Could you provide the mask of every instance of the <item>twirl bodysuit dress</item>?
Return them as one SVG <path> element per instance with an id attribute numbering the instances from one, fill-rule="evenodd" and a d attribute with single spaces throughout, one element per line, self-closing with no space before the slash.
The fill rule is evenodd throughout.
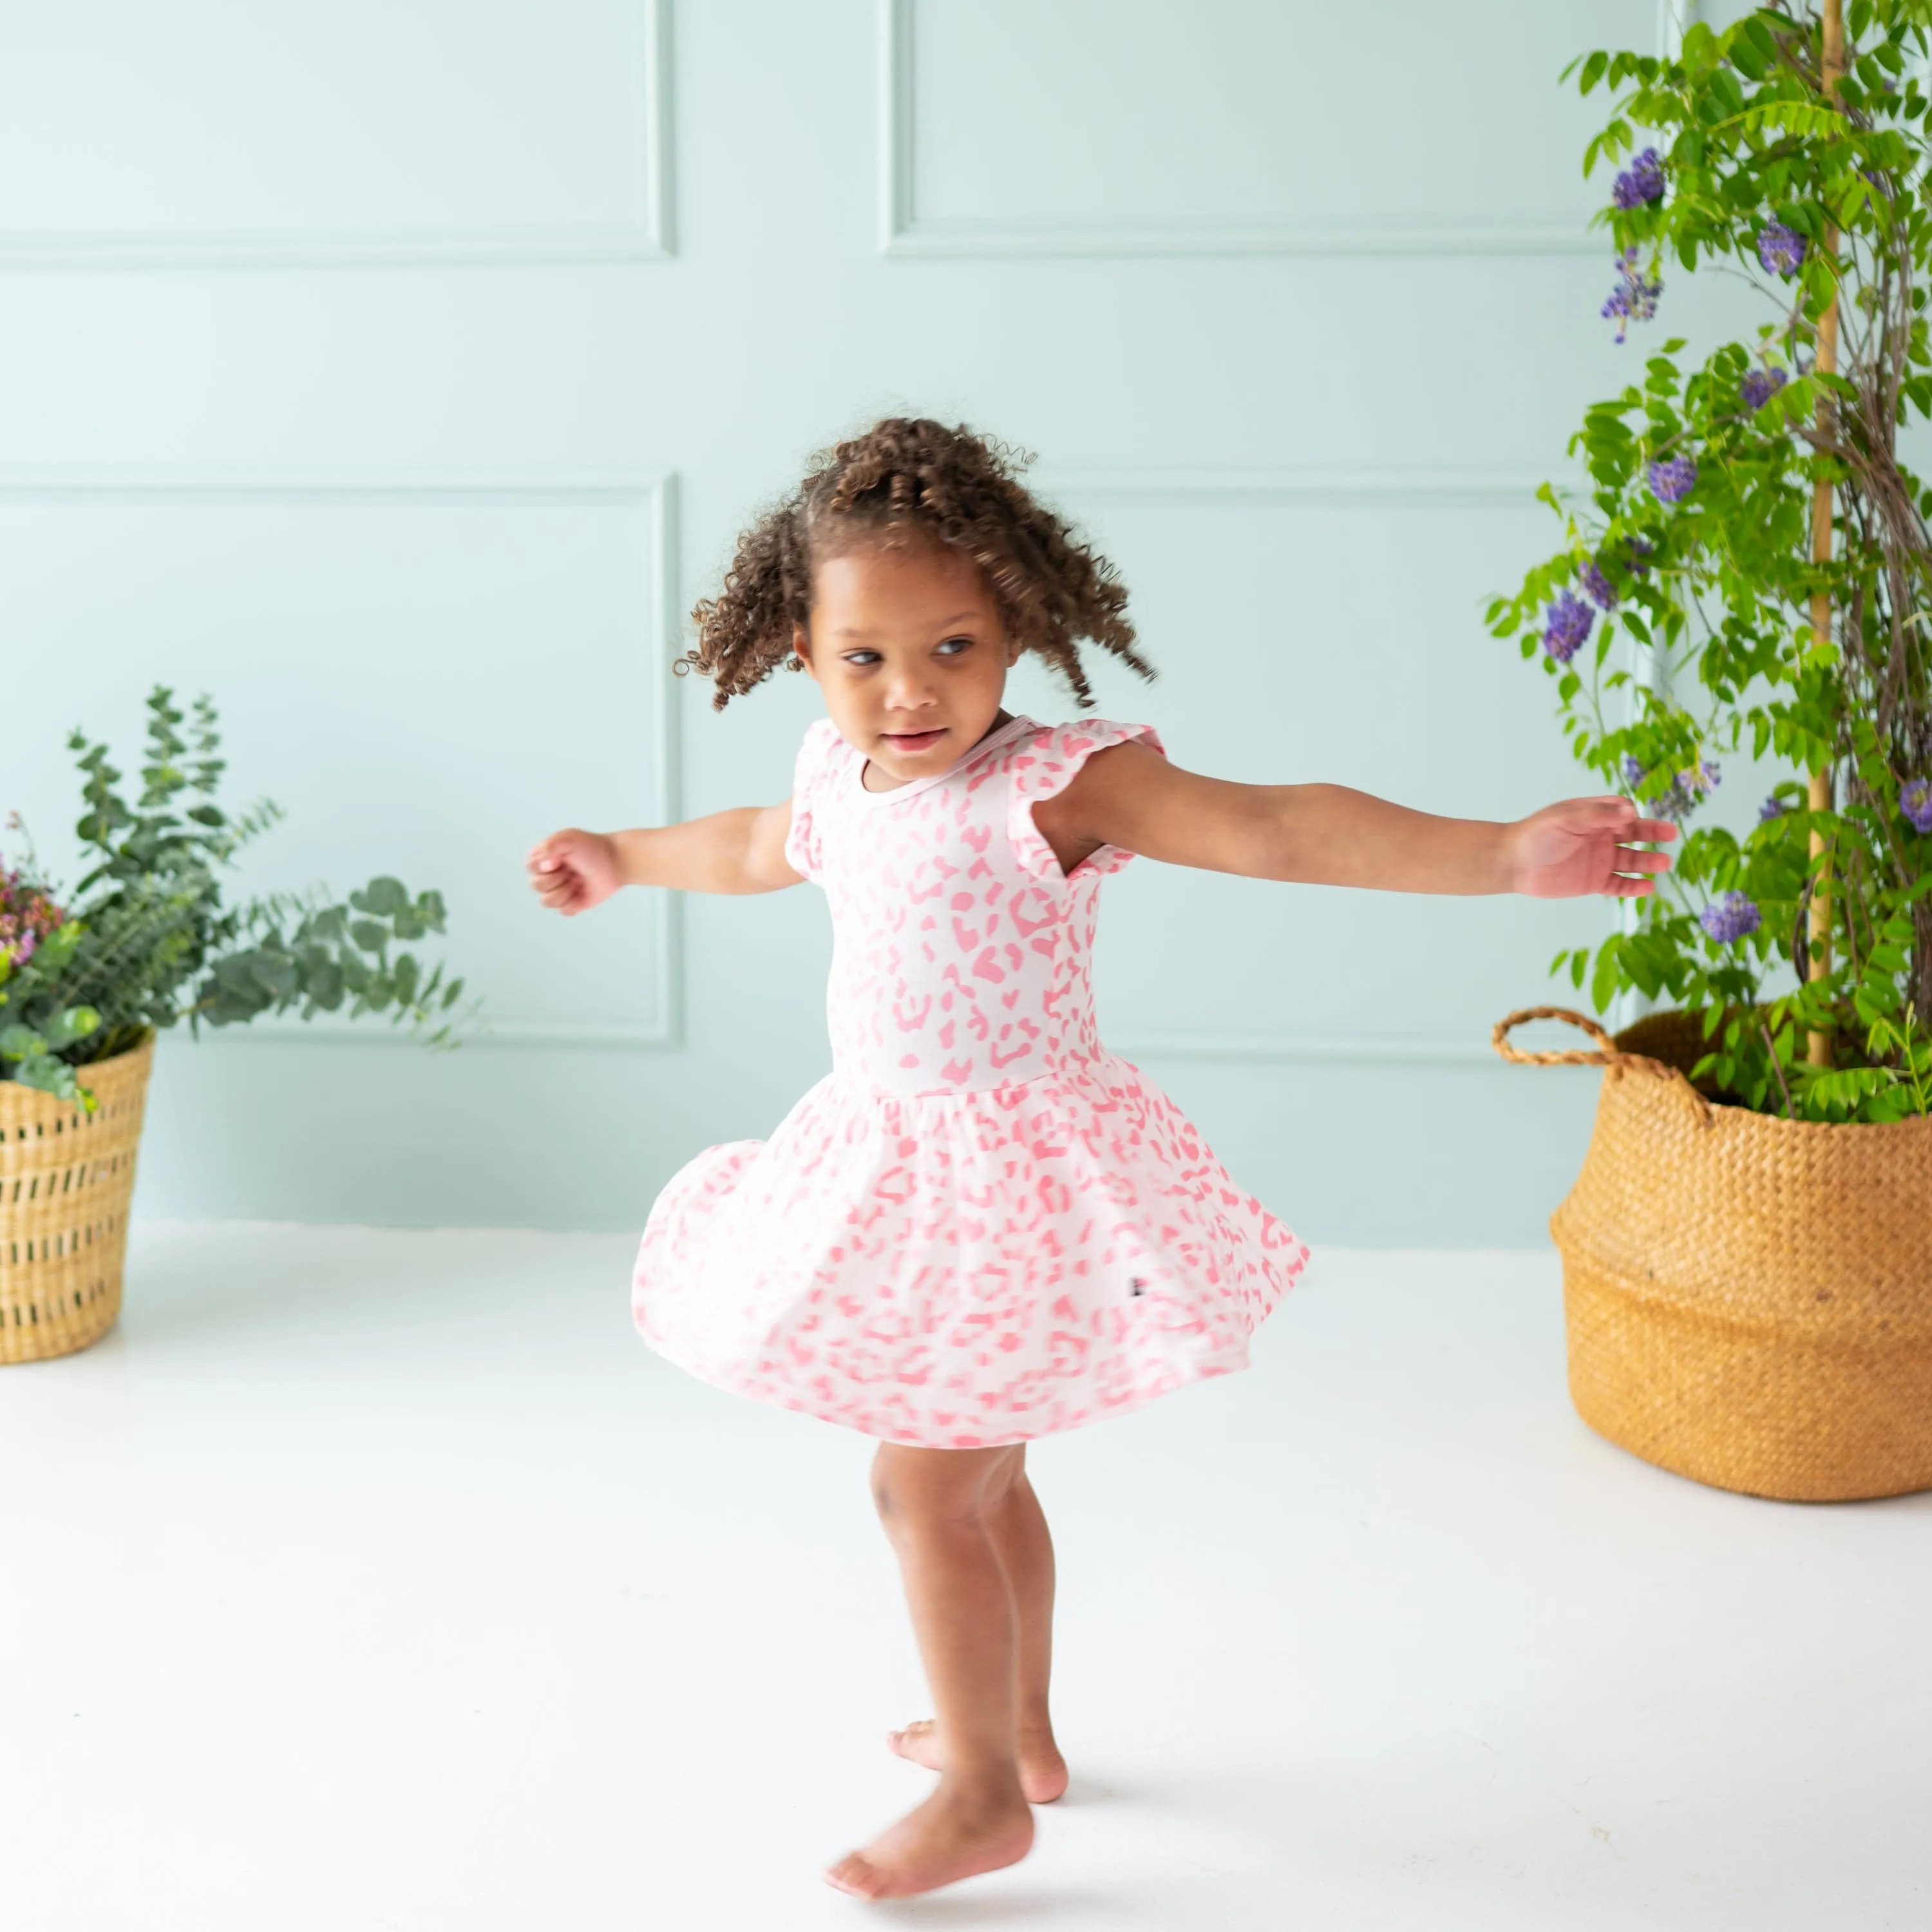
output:
<path id="1" fill-rule="evenodd" d="M 1099 749 L 1132 739 L 1162 749 L 1150 727 L 1090 721 L 1053 728 L 1018 716 L 993 730 L 946 772 L 875 794 L 861 783 L 866 760 L 823 719 L 808 729 L 796 764 L 788 860 L 828 894 L 836 932 L 827 1005 L 834 1065 L 767 1138 L 712 1147 L 674 1175 L 651 1211 L 636 1266 L 633 1309 L 644 1337 L 669 1359 L 716 1385 L 909 1445 L 971 1448 L 1021 1442 L 1130 1409 L 1184 1384 L 1245 1367 L 1250 1336 L 1304 1267 L 1306 1248 L 1230 1178 L 1196 1130 L 1152 1081 L 1102 1047 L 1096 1029 L 1089 969 L 1101 880 L 1132 855 L 1103 846 L 1066 876 L 1031 815 Z"/>

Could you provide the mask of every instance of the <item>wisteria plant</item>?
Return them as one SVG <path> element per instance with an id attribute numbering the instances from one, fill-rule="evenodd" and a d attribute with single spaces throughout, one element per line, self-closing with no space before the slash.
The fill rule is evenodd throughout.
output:
<path id="1" fill-rule="evenodd" d="M 445 928 L 444 902 L 434 890 L 411 896 L 396 879 L 380 877 L 340 903 L 320 891 L 224 904 L 224 877 L 240 850 L 281 817 L 272 802 L 231 818 L 214 802 L 222 761 L 215 707 L 204 696 L 184 715 L 165 687 L 151 693 L 141 792 L 130 806 L 105 747 L 76 730 L 68 741 L 80 767 L 86 810 L 76 830 L 94 862 L 69 893 L 60 892 L 41 876 L 30 850 L 10 866 L 0 862 L 0 1077 L 92 1106 L 84 1067 L 136 1046 L 152 1028 L 243 1024 L 268 1012 L 388 1013 L 392 1024 L 410 1023 L 430 1046 L 449 1045 L 463 982 L 424 966 L 406 946 Z"/>
<path id="2" fill-rule="evenodd" d="M 1602 311 L 1620 340 L 1655 316 L 1676 271 L 1727 272 L 1746 281 L 1768 308 L 1756 332 L 1688 364 L 1682 338 L 1666 340 L 1630 387 L 1588 409 L 1571 446 L 1588 476 L 1587 491 L 1540 493 L 1565 521 L 1564 546 L 1489 610 L 1490 625 L 1554 676 L 1563 727 L 1579 759 L 1658 814 L 1683 822 L 1708 809 L 1726 763 L 1742 756 L 1784 769 L 1742 832 L 1710 822 L 1689 826 L 1668 886 L 1599 945 L 1566 950 L 1554 962 L 1604 1010 L 1626 990 L 1700 1014 L 1708 1050 L 1695 1073 L 1733 1103 L 1798 1118 L 1874 1123 L 1932 1111 L 1932 494 L 1898 460 L 1899 433 L 1932 416 L 1932 356 L 1924 313 L 1932 268 L 1925 71 L 1932 0 L 1766 6 L 1723 31 L 1693 24 L 1674 58 L 1597 51 L 1572 66 L 1582 90 L 1623 90 L 1584 165 L 1617 169 L 1605 210 L 1618 280 Z"/>

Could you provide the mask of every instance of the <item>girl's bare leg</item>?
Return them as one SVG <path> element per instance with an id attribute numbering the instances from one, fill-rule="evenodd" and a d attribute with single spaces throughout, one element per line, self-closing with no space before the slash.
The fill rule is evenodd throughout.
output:
<path id="1" fill-rule="evenodd" d="M 1024 1469 L 1024 1447 L 1016 1448 L 1004 1489 L 988 1500 L 984 1516 L 1012 1600 L 1018 1632 L 1017 1761 L 1022 1790 L 1033 1804 L 1050 1802 L 1063 1796 L 1068 1782 L 1067 1768 L 1054 1739 L 1048 1708 L 1055 1572 L 1053 1549 L 1046 1520 Z M 923 1719 L 888 1735 L 889 1747 L 900 1755 L 934 1770 L 943 1770 L 944 1742 L 938 1722 Z"/>
<path id="2" fill-rule="evenodd" d="M 988 1520 L 988 1507 L 1008 1486 L 1016 1450 L 945 1450 L 882 1444 L 873 1467 L 874 1492 L 886 1532 L 900 1560 L 906 1594 L 946 1752 L 938 1787 L 923 1803 L 862 1850 L 849 1854 L 826 1874 L 837 1888 L 868 1900 L 908 1896 L 1017 1862 L 1031 1847 L 1034 1822 L 1017 1768 L 1018 1634 L 1012 1595 Z"/>

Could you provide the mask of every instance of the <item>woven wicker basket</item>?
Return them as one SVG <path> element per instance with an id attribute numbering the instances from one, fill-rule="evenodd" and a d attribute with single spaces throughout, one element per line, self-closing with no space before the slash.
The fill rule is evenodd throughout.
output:
<path id="1" fill-rule="evenodd" d="M 80 1078 L 98 1101 L 94 1112 L 9 1081 L 0 1083 L 0 1364 L 62 1355 L 88 1346 L 111 1328 L 119 1312 L 130 1204 L 154 1044 L 152 1035 L 138 1048 L 82 1069 Z"/>
<path id="2" fill-rule="evenodd" d="M 1932 1118 L 1881 1125 L 1796 1122 L 1713 1102 L 1685 1077 L 1704 1049 L 1694 1015 L 1656 1014 L 1612 1038 L 1586 1018 L 1564 1009 L 1538 1008 L 1512 1015 L 1495 1029 L 1498 1052 L 1526 1064 L 1594 1064 L 1606 1066 L 1594 1132 L 1579 1180 L 1550 1224 L 1563 1258 L 1570 1390 L 1580 1415 L 1610 1441 L 1665 1468 L 1726 1490 L 1786 1500 L 1848 1500 L 1932 1489 Z M 1577 1024 L 1599 1042 L 1596 1052 L 1528 1054 L 1507 1043 L 1509 1030 L 1529 1019 L 1554 1018 Z"/>

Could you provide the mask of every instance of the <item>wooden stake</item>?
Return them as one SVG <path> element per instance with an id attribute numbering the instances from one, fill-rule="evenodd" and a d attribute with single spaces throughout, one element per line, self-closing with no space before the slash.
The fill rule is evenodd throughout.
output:
<path id="1" fill-rule="evenodd" d="M 1832 908 L 1827 842 L 1822 833 L 1814 829 L 1810 836 L 1810 853 L 1816 872 L 1809 914 L 1809 980 L 1816 982 L 1828 974 L 1832 964 Z M 1846 68 L 1842 0 L 1824 0 L 1822 74 L 1826 98 L 1835 106 L 1839 100 L 1839 81 Z M 1829 478 L 1821 476 L 1814 484 L 1810 552 L 1814 564 L 1828 564 L 1832 556 L 1833 487 Z M 1814 369 L 1822 375 L 1837 373 L 1839 304 L 1835 293 L 1818 325 Z M 1808 806 L 1814 814 L 1829 812 L 1833 803 L 1833 773 L 1829 761 L 1809 776 Z M 1815 638 L 1821 647 L 1829 646 L 1832 613 L 1829 594 L 1820 590 L 1810 598 L 1810 617 Z M 1828 1069 L 1832 1064 L 1832 1039 L 1828 1032 L 1812 1030 L 1808 1034 L 1807 1058 L 1811 1066 Z M 1814 421 L 1820 438 L 1829 439 L 1833 427 L 1833 398 L 1821 391 L 1816 402 Z M 1834 254 L 1839 238 L 1836 228 L 1827 228 L 1825 246 Z"/>

